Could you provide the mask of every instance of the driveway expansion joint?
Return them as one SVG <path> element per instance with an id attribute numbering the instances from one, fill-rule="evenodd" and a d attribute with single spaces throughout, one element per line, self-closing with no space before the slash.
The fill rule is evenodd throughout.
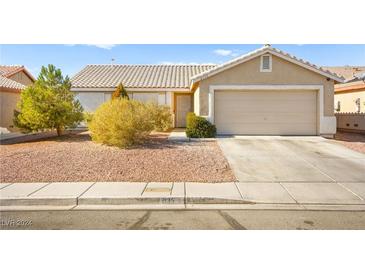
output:
<path id="1" fill-rule="evenodd" d="M 237 184 L 237 182 L 233 182 L 236 188 L 242 199 L 243 200 L 245 200 L 242 193 L 241 192 Z"/>
<path id="2" fill-rule="evenodd" d="M 278 182 L 279 184 L 288 194 L 295 202 L 296 204 L 300 204 L 299 203 L 290 192 L 281 182 Z"/>
<path id="3" fill-rule="evenodd" d="M 364 198 L 363 198 L 359 195 L 350 189 L 345 186 L 339 182 L 336 183 L 341 186 L 343 188 L 359 198 L 361 201 L 364 201 Z"/>

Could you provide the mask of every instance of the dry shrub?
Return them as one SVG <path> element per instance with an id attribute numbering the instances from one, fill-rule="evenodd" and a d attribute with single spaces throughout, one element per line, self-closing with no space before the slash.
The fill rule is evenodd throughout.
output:
<path id="1" fill-rule="evenodd" d="M 151 116 L 149 113 L 149 108 L 144 104 L 138 101 L 119 98 L 121 99 L 110 100 L 102 104 L 95 112 L 89 127 L 93 141 L 122 148 L 128 147 L 132 145 L 141 143 L 144 141 L 154 128 L 154 124 L 151 120 Z"/>
<path id="2" fill-rule="evenodd" d="M 148 110 L 150 117 L 152 124 L 153 122 L 154 130 L 159 131 L 166 131 L 172 127 L 172 116 L 170 108 L 166 105 L 162 106 L 155 103 L 147 103 L 146 106 Z"/>

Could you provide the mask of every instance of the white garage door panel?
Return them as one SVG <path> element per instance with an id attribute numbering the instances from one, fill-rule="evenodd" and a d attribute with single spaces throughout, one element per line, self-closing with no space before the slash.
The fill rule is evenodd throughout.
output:
<path id="1" fill-rule="evenodd" d="M 217 127 L 218 134 L 248 134 L 271 135 L 316 135 L 317 128 L 316 101 L 316 91 L 301 91 L 296 90 L 290 91 L 260 91 L 215 91 L 215 123 Z"/>
<path id="2" fill-rule="evenodd" d="M 228 115 L 220 119 L 216 119 L 216 123 L 240 123 L 260 123 L 264 124 L 277 123 L 285 123 L 289 124 L 302 123 L 309 123 L 311 124 L 316 123 L 316 117 L 307 117 L 306 113 L 301 114 L 285 113 L 279 113 L 274 115 L 268 112 L 264 113 L 246 113 L 242 112 L 244 113 L 231 114 L 232 116 Z"/>
<path id="3" fill-rule="evenodd" d="M 315 133 L 307 133 L 312 131 L 312 124 L 302 124 L 294 130 L 296 131 L 294 133 L 292 124 L 270 124 L 259 127 L 251 125 L 233 124 L 228 124 L 223 126 L 222 126 L 217 129 L 218 134 L 249 135 L 315 135 Z M 237 131 L 237 128 L 243 127 L 242 126 L 246 127 L 244 131 Z"/>
<path id="4" fill-rule="evenodd" d="M 308 111 L 316 111 L 316 105 L 311 103 L 314 101 L 301 100 L 299 103 L 298 100 L 294 101 L 290 101 L 286 100 L 280 101 L 273 100 L 267 101 L 259 100 L 261 101 L 255 100 L 251 100 L 245 101 L 244 109 L 242 109 L 242 103 L 240 99 L 235 101 L 227 101 L 223 104 L 216 104 L 216 110 L 218 111 L 224 109 L 228 104 L 230 107 L 230 111 L 242 112 L 243 110 L 246 112 L 252 112 L 256 113 L 259 111 L 270 112 L 274 111 L 280 113 L 291 113 L 294 111 L 296 111 L 308 113 Z"/>

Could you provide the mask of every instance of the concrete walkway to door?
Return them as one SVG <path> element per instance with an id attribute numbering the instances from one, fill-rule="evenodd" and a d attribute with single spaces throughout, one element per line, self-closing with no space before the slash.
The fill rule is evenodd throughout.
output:
<path id="1" fill-rule="evenodd" d="M 185 132 L 185 128 L 174 128 L 170 133 L 168 139 L 168 140 L 173 141 L 188 141 L 191 139 L 187 137 Z"/>

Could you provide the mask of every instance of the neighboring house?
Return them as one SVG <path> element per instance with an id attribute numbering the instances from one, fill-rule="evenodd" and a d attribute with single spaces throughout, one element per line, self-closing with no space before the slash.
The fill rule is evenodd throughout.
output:
<path id="1" fill-rule="evenodd" d="M 1 111 L 0 116 L 0 122 L 1 132 L 4 132 L 14 130 L 13 123 L 13 117 L 14 111 L 17 107 L 17 104 L 20 98 L 20 94 L 23 89 L 27 86 L 32 84 L 35 80 L 33 76 L 28 72 L 24 66 L 10 66 L 0 65 L 0 107 Z"/>
<path id="2" fill-rule="evenodd" d="M 345 83 L 335 85 L 335 111 L 340 113 L 347 112 L 356 113 L 365 112 L 365 66 L 360 67 L 358 66 L 346 66 L 342 67 L 327 67 L 327 69 L 345 78 Z"/>
<path id="3" fill-rule="evenodd" d="M 88 65 L 72 78 L 72 89 L 76 94 L 81 103 L 87 111 L 93 111 L 103 102 L 109 99 L 118 84 L 122 82 L 133 99 L 148 101 L 152 100 L 160 104 L 169 105 L 174 115 L 174 127 L 185 127 L 186 112 L 193 111 L 198 115 L 204 116 L 217 126 L 217 134 L 286 135 L 333 135 L 336 131 L 336 119 L 334 115 L 334 85 L 343 82 L 343 78 L 335 74 L 267 45 L 261 48 L 218 66 L 208 65 Z"/>

